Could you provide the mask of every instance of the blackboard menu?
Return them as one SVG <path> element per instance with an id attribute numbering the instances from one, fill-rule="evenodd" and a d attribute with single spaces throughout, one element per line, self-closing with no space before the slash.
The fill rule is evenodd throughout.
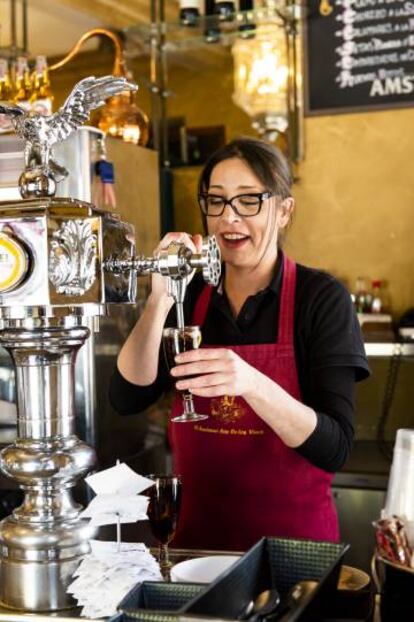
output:
<path id="1" fill-rule="evenodd" d="M 411 106 L 414 102 L 414 0 L 308 0 L 307 11 L 306 43 L 305 47 L 307 70 L 307 113 L 312 114 L 397 106 Z"/>

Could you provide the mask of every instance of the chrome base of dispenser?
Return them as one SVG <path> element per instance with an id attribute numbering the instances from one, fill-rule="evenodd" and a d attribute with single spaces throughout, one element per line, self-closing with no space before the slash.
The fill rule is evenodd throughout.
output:
<path id="1" fill-rule="evenodd" d="M 81 319 L 66 318 L 39 319 L 34 328 L 20 321 L 6 320 L 6 324 L 0 332 L 0 344 L 10 352 L 16 368 L 18 419 L 18 437 L 15 443 L 0 451 L 0 467 L 4 474 L 16 483 L 25 493 L 23 504 L 0 523 L 0 602 L 10 609 L 31 612 L 42 612 L 73 608 L 74 603 L 71 595 L 66 593 L 73 574 L 82 559 L 90 550 L 89 540 L 94 536 L 95 528 L 91 528 L 88 520 L 78 517 L 82 509 L 72 498 L 71 489 L 94 465 L 95 451 L 74 435 L 74 370 L 77 351 L 82 346 L 89 334 L 89 328 L 80 325 Z"/>
<path id="2" fill-rule="evenodd" d="M 84 555 L 90 550 L 87 541 L 79 544 L 79 553 L 65 560 L 37 562 L 25 559 L 20 561 L 9 559 L 3 557 L 1 561 L 1 577 L 0 600 L 2 607 L 16 611 L 35 612 L 45 612 L 56 611 L 75 608 L 76 604 L 71 595 L 66 592 L 68 586 L 73 580 L 72 576 Z M 55 555 L 55 550 L 45 548 L 44 552 Z"/>

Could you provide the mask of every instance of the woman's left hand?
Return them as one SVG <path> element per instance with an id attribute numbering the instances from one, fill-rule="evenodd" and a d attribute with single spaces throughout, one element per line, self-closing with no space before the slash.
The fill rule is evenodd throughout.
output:
<path id="1" fill-rule="evenodd" d="M 233 396 L 245 396 L 252 391 L 255 376 L 257 371 L 231 350 L 224 348 L 202 348 L 178 354 L 175 359 L 177 366 L 171 369 L 171 375 L 177 379 L 176 387 L 180 390 L 190 390 L 194 395 L 204 397 L 214 397 L 226 395 Z M 184 376 L 191 376 L 193 377 L 179 380 Z"/>

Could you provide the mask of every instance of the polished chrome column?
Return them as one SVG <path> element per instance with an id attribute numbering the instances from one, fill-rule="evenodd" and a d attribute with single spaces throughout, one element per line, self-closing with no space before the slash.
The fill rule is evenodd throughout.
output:
<path id="1" fill-rule="evenodd" d="M 52 148 L 64 140 L 87 120 L 91 111 L 116 94 L 136 90 L 137 86 L 121 76 L 85 77 L 73 89 L 62 107 L 52 115 L 41 115 L 4 102 L 0 102 L 0 112 L 9 117 L 18 136 L 24 140 L 25 167 L 19 179 L 19 189 L 24 201 L 0 203 L 0 344 L 10 352 L 16 368 L 18 435 L 16 442 L 0 453 L 0 469 L 20 486 L 26 495 L 23 504 L 0 523 L 0 599 L 5 606 L 28 611 L 51 611 L 73 606 L 72 597 L 65 592 L 81 559 L 89 550 L 89 539 L 95 534 L 88 521 L 80 518 L 80 507 L 72 500 L 71 489 L 88 471 L 94 463 L 94 451 L 74 435 L 74 378 L 76 353 L 89 335 L 88 323 L 105 312 L 105 304 L 111 302 L 131 302 L 135 300 L 136 284 L 133 274 L 118 276 L 103 271 L 104 260 L 116 250 L 124 261 L 131 261 L 135 249 L 133 228 L 116 215 L 97 209 L 91 204 L 69 198 L 53 199 L 57 183 L 67 175 L 67 170 L 53 159 Z"/>
<path id="2" fill-rule="evenodd" d="M 74 435 L 74 375 L 76 354 L 90 333 L 87 327 L 78 325 L 80 319 L 69 317 L 60 318 L 38 318 L 33 327 L 33 320 L 6 320 L 4 329 L 0 331 L 0 344 L 10 352 L 16 368 L 18 419 L 18 440 L 0 453 L 0 468 L 25 491 L 24 503 L 0 523 L 0 541 L 2 554 L 0 592 L 0 600 L 8 607 L 33 611 L 49 611 L 73 606 L 72 600 L 65 590 L 83 555 L 89 551 L 88 541 L 95 531 L 88 526 L 89 521 L 79 518 L 80 506 L 73 502 L 70 490 L 90 469 L 94 462 L 94 451 Z"/>

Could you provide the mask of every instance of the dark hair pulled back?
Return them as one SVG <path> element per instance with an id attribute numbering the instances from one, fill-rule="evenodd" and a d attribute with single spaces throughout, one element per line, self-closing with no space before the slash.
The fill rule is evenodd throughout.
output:
<path id="1" fill-rule="evenodd" d="M 199 193 L 204 193 L 208 191 L 212 170 L 221 162 L 233 158 L 239 158 L 246 162 L 258 178 L 263 184 L 266 190 L 271 192 L 284 199 L 291 196 L 292 177 L 288 162 L 279 149 L 272 145 L 259 139 L 248 137 L 241 137 L 231 141 L 223 147 L 214 152 L 207 161 L 201 173 L 198 188 Z"/>

